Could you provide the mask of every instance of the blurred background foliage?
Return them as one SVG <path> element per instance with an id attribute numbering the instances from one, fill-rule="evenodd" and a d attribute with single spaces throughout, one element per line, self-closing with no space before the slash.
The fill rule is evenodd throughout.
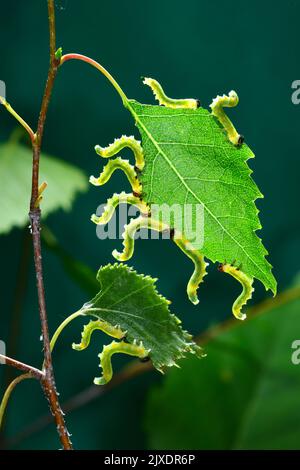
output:
<path id="1" fill-rule="evenodd" d="M 195 96 L 207 107 L 216 95 L 236 89 L 241 104 L 229 114 L 258 158 L 250 162 L 254 177 L 266 199 L 258 201 L 263 229 L 261 233 L 282 292 L 291 284 L 299 268 L 300 225 L 298 203 L 299 146 L 298 129 L 300 108 L 291 103 L 291 82 L 299 78 L 298 25 L 300 6 L 297 0 L 278 2 L 253 0 L 247 4 L 237 1 L 180 0 L 112 2 L 57 0 L 57 39 L 65 52 L 80 52 L 98 60 L 111 71 L 129 96 L 143 102 L 154 102 L 151 93 L 141 84 L 140 76 L 152 76 L 161 82 L 170 96 Z M 299 448 L 299 368 L 291 363 L 291 342 L 300 335 L 298 289 L 292 299 L 268 308 L 268 312 L 242 325 L 231 322 L 233 328 L 207 344 L 208 357 L 200 362 L 182 362 L 182 371 L 174 370 L 165 378 L 154 372 L 142 374 L 108 391 L 100 397 L 72 411 L 67 418 L 75 447 L 80 449 L 197 448 Z M 116 174 L 105 188 L 86 187 L 87 175 L 99 173 L 102 164 L 93 149 L 95 144 L 105 145 L 123 134 L 137 134 L 130 116 L 105 78 L 84 63 L 67 63 L 59 72 L 48 116 L 43 148 L 45 153 L 56 157 L 45 170 L 50 184 L 45 193 L 44 207 L 49 207 L 44 234 L 44 264 L 49 323 L 52 332 L 65 316 L 78 309 L 96 289 L 92 274 L 102 265 L 112 261 L 111 251 L 122 243 L 117 240 L 99 240 L 89 215 L 115 191 L 130 189 L 122 174 Z M 1 338 L 8 344 L 8 353 L 39 367 L 42 356 L 30 240 L 24 216 L 30 198 L 17 178 L 31 170 L 25 140 L 10 157 L 5 146 L 15 129 L 15 121 L 1 109 L 0 124 L 0 201 L 2 225 L 7 218 L 19 228 L 1 230 L 0 247 L 2 265 L 1 288 Z M 12 0 L 1 4 L 1 48 L 0 79 L 6 82 L 8 100 L 33 127 L 37 119 L 48 63 L 48 34 L 46 2 Z M 184 292 L 191 268 L 189 260 L 170 241 L 138 240 L 132 264 L 139 271 L 159 278 L 158 287 L 167 298 L 172 299 L 173 309 L 182 319 L 186 328 L 196 334 L 231 317 L 231 304 L 239 289 L 235 282 L 223 275 L 212 265 L 201 289 L 199 306 L 193 308 Z M 48 409 L 35 381 L 26 381 L 16 390 L 9 406 L 2 440 L 3 446 L 18 449 L 58 448 L 54 426 L 44 426 L 40 418 Z M 92 379 L 98 372 L 97 355 L 105 338 L 99 334 L 89 349 L 79 355 L 70 349 L 71 343 L 79 338 L 81 325 L 80 319 L 63 334 L 54 355 L 56 376 L 63 403 L 91 385 Z M 1 368 L 1 395 L 5 384 L 16 372 Z M 252 305 L 265 299 L 266 293 L 258 283 Z M 114 366 L 119 370 L 128 360 L 117 357 Z M 12 172 L 7 174 L 6 160 L 11 158 Z M 92 386 L 88 396 L 96 394 Z"/>

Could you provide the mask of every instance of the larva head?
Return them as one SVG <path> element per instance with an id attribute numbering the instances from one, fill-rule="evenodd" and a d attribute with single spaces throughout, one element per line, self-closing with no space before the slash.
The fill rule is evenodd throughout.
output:
<path id="1" fill-rule="evenodd" d="M 150 357 L 148 356 L 147 356 L 143 358 L 140 358 L 140 362 L 145 363 L 150 361 Z"/>
<path id="2" fill-rule="evenodd" d="M 244 136 L 241 134 L 239 134 L 238 142 L 237 145 L 240 146 L 244 143 Z"/>
<path id="3" fill-rule="evenodd" d="M 218 265 L 218 269 L 220 272 L 224 272 L 224 268 L 223 270 L 224 264 L 223 265 L 222 263 Z"/>

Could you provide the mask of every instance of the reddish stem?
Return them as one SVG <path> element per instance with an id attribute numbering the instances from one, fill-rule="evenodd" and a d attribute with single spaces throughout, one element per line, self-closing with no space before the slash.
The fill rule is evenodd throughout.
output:
<path id="1" fill-rule="evenodd" d="M 52 91 L 60 60 L 55 57 L 56 46 L 55 31 L 55 23 L 54 0 L 48 0 L 48 11 L 50 38 L 50 62 L 47 80 L 38 121 L 36 136 L 32 144 L 33 153 L 32 174 L 32 185 L 29 216 L 31 224 L 31 229 L 33 244 L 34 260 L 36 276 L 39 309 L 44 352 L 44 375 L 41 381 L 42 386 L 49 403 L 50 408 L 55 420 L 59 437 L 64 450 L 71 450 L 72 446 L 62 411 L 60 405 L 54 377 L 51 353 L 44 287 L 41 244 L 40 234 L 41 226 L 41 211 L 38 204 L 39 190 L 39 173 L 41 146 L 45 122 Z"/>
<path id="2" fill-rule="evenodd" d="M 30 373 L 32 376 L 40 380 L 44 379 L 44 373 L 40 370 L 24 363 L 7 356 L 0 354 L 0 359 L 2 363 L 4 363 L 24 372 Z"/>

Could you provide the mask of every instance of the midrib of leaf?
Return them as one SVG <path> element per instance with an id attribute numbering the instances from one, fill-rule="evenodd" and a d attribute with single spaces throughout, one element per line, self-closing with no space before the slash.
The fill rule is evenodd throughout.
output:
<path id="1" fill-rule="evenodd" d="M 247 258 L 251 260 L 251 261 L 258 269 L 262 274 L 265 280 L 265 273 L 260 267 L 245 250 L 244 248 L 231 234 L 222 224 L 218 219 L 200 199 L 196 195 L 186 183 L 185 180 L 177 170 L 167 156 L 151 133 L 143 123 L 137 114 L 132 107 L 128 100 L 127 105 L 129 110 L 135 119 L 140 125 L 143 129 L 153 144 L 180 180 L 182 184 L 186 187 L 187 191 L 199 202 L 222 229 L 241 249 L 245 254 Z"/>

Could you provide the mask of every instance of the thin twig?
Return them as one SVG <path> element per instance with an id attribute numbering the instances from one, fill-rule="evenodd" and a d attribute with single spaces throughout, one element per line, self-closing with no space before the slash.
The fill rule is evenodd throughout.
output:
<path id="1" fill-rule="evenodd" d="M 32 143 L 33 143 L 35 139 L 35 135 L 33 131 L 29 125 L 27 123 L 12 107 L 6 100 L 5 98 L 0 96 L 0 104 L 4 105 L 6 109 L 21 125 L 27 132 L 29 135 Z"/>
<path id="2" fill-rule="evenodd" d="M 60 60 L 55 57 L 56 44 L 55 25 L 55 21 L 54 0 L 48 0 L 49 35 L 50 41 L 50 61 L 47 80 L 42 101 L 38 122 L 36 136 L 33 146 L 32 190 L 30 209 L 32 213 L 36 208 L 35 204 L 38 198 L 39 178 L 39 168 L 41 147 L 47 113 L 52 91 Z"/>
<path id="3" fill-rule="evenodd" d="M 40 370 L 24 363 L 14 359 L 8 356 L 0 354 L 0 361 L 2 364 L 6 364 L 24 372 L 29 372 L 35 377 L 40 380 L 44 380 L 44 373 Z"/>
<path id="4" fill-rule="evenodd" d="M 40 236 L 41 224 L 41 211 L 39 207 L 39 175 L 40 157 L 42 140 L 47 113 L 55 78 L 60 60 L 55 57 L 56 45 L 54 0 L 48 0 L 48 11 L 50 38 L 50 62 L 47 80 L 41 106 L 35 138 L 32 144 L 33 153 L 32 174 L 32 185 L 29 216 L 31 224 L 31 230 L 33 242 L 34 260 L 36 275 L 39 309 L 44 350 L 44 367 L 45 375 L 41 382 L 43 388 L 46 396 L 49 402 L 50 408 L 55 420 L 59 437 L 64 450 L 71 450 L 72 446 L 67 428 L 65 422 L 63 413 L 61 409 L 55 383 L 52 361 L 50 343 L 45 297 L 42 261 L 41 240 Z"/>

